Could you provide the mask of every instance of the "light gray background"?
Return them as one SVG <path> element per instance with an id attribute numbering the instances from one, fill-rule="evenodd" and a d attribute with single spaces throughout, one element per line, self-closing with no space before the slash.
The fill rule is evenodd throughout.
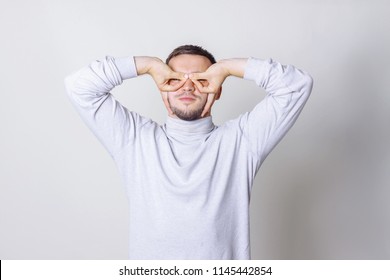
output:
<path id="1" fill-rule="evenodd" d="M 150 55 L 164 58 L 178 45 L 189 43 L 202 45 L 214 53 L 217 59 L 250 56 L 274 59 L 306 70 L 314 77 L 315 83 L 312 95 L 293 129 L 266 160 L 256 179 L 251 204 L 252 258 L 257 259 L 390 259 L 390 152 L 389 37 L 389 1 L 236 1 L 132 1 L 128 0 L 86 1 L 29 1 L 1 0 L 0 17 L 1 44 L 0 85 L 0 259 L 127 259 L 127 203 L 124 190 L 113 162 L 104 149 L 82 122 L 66 97 L 63 80 L 67 74 L 103 56 Z M 127 81 L 113 94 L 128 107 L 161 123 L 165 121 L 166 113 L 159 94 L 150 76 Z M 225 83 L 222 99 L 215 104 L 213 112 L 215 123 L 219 124 L 253 108 L 265 95 L 251 82 L 230 78 Z"/>

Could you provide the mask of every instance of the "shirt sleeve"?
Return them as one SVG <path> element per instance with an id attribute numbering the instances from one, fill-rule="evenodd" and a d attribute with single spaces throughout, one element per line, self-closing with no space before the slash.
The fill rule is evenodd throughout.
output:
<path id="1" fill-rule="evenodd" d="M 106 56 L 102 61 L 96 61 L 65 78 L 65 84 L 68 95 L 71 101 L 83 120 L 109 152 L 112 157 L 117 150 L 126 145 L 136 137 L 137 129 L 149 120 L 139 116 L 136 112 L 131 112 L 117 101 L 110 92 L 113 88 L 121 84 L 123 80 L 132 78 L 137 76 L 136 66 L 133 57 L 114 58 Z"/>
<path id="2" fill-rule="evenodd" d="M 239 122 L 244 136 L 248 140 L 252 151 L 258 156 L 260 164 L 285 135 L 295 122 L 304 106 L 312 90 L 313 80 L 307 73 L 296 68 L 290 65 L 283 65 L 270 59 L 266 60 L 262 60 L 255 58 L 249 58 L 246 67 L 244 77 L 245 79 L 254 81 L 258 86 L 263 88 L 266 92 L 266 96 L 252 111 L 242 115 Z"/>

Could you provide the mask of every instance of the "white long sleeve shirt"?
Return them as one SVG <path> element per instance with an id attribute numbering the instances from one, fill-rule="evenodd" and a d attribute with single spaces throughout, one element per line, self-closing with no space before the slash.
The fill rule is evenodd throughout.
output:
<path id="1" fill-rule="evenodd" d="M 310 76 L 292 66 L 284 66 L 271 60 L 249 59 L 246 66 L 244 78 L 255 82 L 267 92 L 266 96 L 253 110 L 219 126 L 214 126 L 211 116 L 193 121 L 185 121 L 168 117 L 166 123 L 162 125 L 129 110 L 115 100 L 110 91 L 127 79 L 136 77 L 137 73 L 133 57 L 119 58 L 107 57 L 100 61 L 96 61 L 66 78 L 67 91 L 72 102 L 85 122 L 107 149 L 117 165 L 128 195 L 130 216 L 129 243 L 129 259 L 250 259 L 249 212 L 250 197 L 253 180 L 264 159 L 292 126 L 297 118 L 311 92 L 312 80 Z"/>

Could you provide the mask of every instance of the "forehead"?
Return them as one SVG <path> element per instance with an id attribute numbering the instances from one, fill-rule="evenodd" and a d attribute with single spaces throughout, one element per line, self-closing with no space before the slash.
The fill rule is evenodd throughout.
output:
<path id="1" fill-rule="evenodd" d="M 207 70 L 210 65 L 212 64 L 209 60 L 209 59 L 203 56 L 199 55 L 182 54 L 172 58 L 169 62 L 168 65 L 175 71 L 185 73 L 203 72 Z"/>

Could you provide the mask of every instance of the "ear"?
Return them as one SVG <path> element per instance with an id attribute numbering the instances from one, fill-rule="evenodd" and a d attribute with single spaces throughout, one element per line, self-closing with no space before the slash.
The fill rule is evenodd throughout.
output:
<path id="1" fill-rule="evenodd" d="M 222 92 L 222 85 L 219 90 L 216 94 L 215 100 L 219 100 L 221 96 Z"/>

